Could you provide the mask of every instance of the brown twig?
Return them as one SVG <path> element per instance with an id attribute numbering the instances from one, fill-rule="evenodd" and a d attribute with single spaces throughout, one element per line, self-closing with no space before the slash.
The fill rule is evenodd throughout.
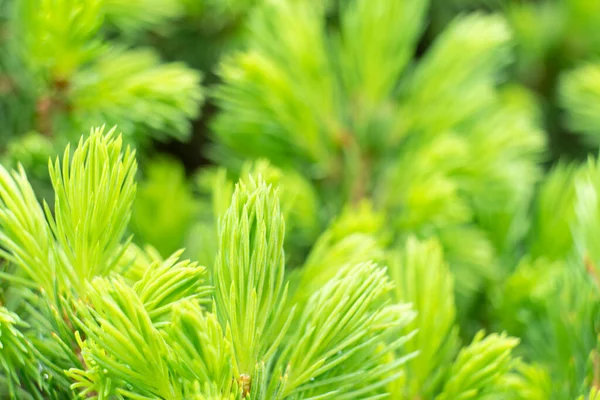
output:
<path id="1" fill-rule="evenodd" d="M 593 362 L 593 376 L 592 387 L 597 390 L 600 389 L 600 355 L 597 350 L 593 350 L 592 354 Z"/>
<path id="2" fill-rule="evenodd" d="M 364 154 L 360 156 L 360 161 L 358 167 L 357 176 L 354 182 L 351 193 L 351 201 L 353 205 L 359 204 L 362 199 L 367 195 L 368 188 L 371 172 L 371 158 L 368 154 Z"/>
<path id="3" fill-rule="evenodd" d="M 70 107 L 68 103 L 65 99 L 65 94 L 69 87 L 69 81 L 64 78 L 56 78 L 53 82 L 51 91 L 50 93 L 39 98 L 36 104 L 37 130 L 41 133 L 48 136 L 52 136 L 52 121 L 55 113 L 60 110 L 65 111 L 69 111 Z"/>
<path id="4" fill-rule="evenodd" d="M 350 190 L 350 202 L 354 205 L 358 204 L 367 194 L 371 172 L 372 159 L 371 161 L 371 155 L 361 152 L 360 146 L 353 133 L 345 129 L 339 129 L 337 137 L 337 143 L 343 152 L 356 156 L 352 158 L 352 160 L 357 159 L 358 161 L 356 176 L 352 183 Z"/>
<path id="5" fill-rule="evenodd" d="M 600 277 L 596 268 L 595 265 L 587 253 L 584 257 L 584 264 L 587 272 L 594 280 L 597 286 L 600 288 Z"/>

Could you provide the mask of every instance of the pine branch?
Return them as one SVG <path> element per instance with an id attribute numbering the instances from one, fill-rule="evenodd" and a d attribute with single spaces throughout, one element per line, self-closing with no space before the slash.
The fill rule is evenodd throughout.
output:
<path id="1" fill-rule="evenodd" d="M 414 339 L 407 344 L 407 349 L 419 355 L 406 364 L 406 398 L 429 398 L 436 392 L 444 375 L 448 374 L 449 365 L 458 348 L 458 328 L 455 321 L 456 309 L 454 298 L 454 284 L 452 275 L 444 259 L 440 244 L 434 241 L 420 242 L 411 237 L 401 252 L 390 256 L 390 274 L 396 284 L 394 295 L 396 301 L 413 304 L 417 317 L 406 327 L 407 331 L 413 330 L 417 332 Z"/>

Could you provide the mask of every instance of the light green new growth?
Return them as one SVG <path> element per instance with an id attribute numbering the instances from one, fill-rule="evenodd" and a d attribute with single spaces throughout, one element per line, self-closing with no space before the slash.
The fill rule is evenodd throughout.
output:
<path id="1" fill-rule="evenodd" d="M 160 27 L 174 21 L 172 20 L 183 15 L 183 5 L 181 0 L 103 0 L 107 21 L 115 25 L 121 30 L 128 34 L 134 34 L 150 27 Z"/>
<path id="2" fill-rule="evenodd" d="M 506 375 L 512 367 L 513 361 L 510 353 L 518 343 L 518 339 L 501 335 L 493 334 L 484 338 L 483 331 L 475 336 L 472 343 L 460 352 L 450 371 L 450 378 L 445 384 L 442 393 L 435 399 L 442 400 L 455 399 L 459 400 L 480 398 L 486 395 L 499 394 L 506 390 Z"/>
<path id="3" fill-rule="evenodd" d="M 404 328 L 406 332 L 415 331 L 415 337 L 405 345 L 405 351 L 415 352 L 417 356 L 407 362 L 404 367 L 405 377 L 388 386 L 394 399 L 472 399 L 499 394 L 504 395 L 510 391 L 516 392 L 514 381 L 520 378 L 516 359 L 513 351 L 519 340 L 504 333 L 499 335 L 494 333 L 484 337 L 483 331 L 478 332 L 470 345 L 460 348 L 459 330 L 456 318 L 457 313 L 454 298 L 454 280 L 438 241 L 431 239 L 422 242 L 411 236 L 404 246 L 390 255 L 390 273 L 396 287 L 394 295 L 395 301 L 412 303 L 417 317 Z M 528 390 L 534 385 L 522 382 L 520 390 Z M 526 364 L 521 364 L 523 369 L 530 367 Z"/>
<path id="4" fill-rule="evenodd" d="M 585 165 L 560 165 L 552 171 L 542 186 L 535 207 L 536 218 L 530 233 L 530 251 L 506 282 L 500 312 L 502 323 L 522 338 L 521 350 L 524 356 L 540 364 L 535 370 L 523 369 L 519 393 L 529 393 L 535 385 L 541 389 L 532 398 L 563 399 L 585 395 L 598 385 L 600 374 L 600 359 L 598 355 L 599 288 L 598 261 L 597 240 L 600 224 L 598 197 L 600 193 L 600 176 L 596 159 L 590 159 Z M 517 398 L 530 398 L 522 394 Z"/>
<path id="5" fill-rule="evenodd" d="M 6 148 L 0 177 L 0 398 L 35 400 L 343 400 L 366 399 L 421 400 L 600 400 L 600 164 L 595 156 L 580 164 L 560 160 L 541 181 L 546 140 L 540 124 L 548 124 L 553 149 L 556 133 L 581 133 L 590 146 L 600 143 L 600 0 L 557 0 L 552 2 L 447 0 L 223 0 L 0 0 L 0 92 L 16 98 L 0 101 L 7 138 L 19 135 L 19 141 L 0 141 Z M 189 162 L 143 157 L 140 185 L 135 150 L 158 140 L 186 140 L 205 100 L 201 73 L 180 62 L 162 62 L 162 55 L 203 67 L 213 82 L 208 155 L 215 164 L 188 180 Z M 450 17 L 448 10 L 486 9 Z M 80 138 L 82 128 L 103 125 Z M 44 191 L 37 186 L 46 175 L 50 179 Z M 56 145 L 67 149 L 56 158 Z"/>
<path id="6" fill-rule="evenodd" d="M 505 396 L 513 396 L 511 398 L 522 400 L 542 400 L 552 398 L 552 382 L 548 373 L 544 367 L 535 364 L 529 365 L 521 363 L 517 365 L 515 373 L 507 376 L 507 389 Z"/>
<path id="7" fill-rule="evenodd" d="M 14 171 L 11 173 L 0 167 L 0 199 L 2 206 L 0 213 L 0 225 L 2 229 L 0 240 L 4 249 L 0 251 L 3 257 L 19 267 L 22 271 L 19 275 L 23 275 L 52 294 L 54 286 L 52 280 L 56 273 L 55 259 L 53 254 L 51 233 L 43 212 L 22 169 L 18 172 Z"/>
<path id="8" fill-rule="evenodd" d="M 85 341 L 77 337 L 84 363 L 87 367 L 85 371 L 71 370 L 70 375 L 77 383 L 71 387 L 75 390 L 81 390 L 82 396 L 93 396 L 95 392 L 98 397 L 120 394 L 127 397 L 132 397 L 128 393 L 152 397 L 156 396 L 166 399 L 177 399 L 176 393 L 181 390 L 177 381 L 171 380 L 166 357 L 167 351 L 160 332 L 153 324 L 149 314 L 136 291 L 117 279 L 99 278 L 88 284 L 88 304 L 80 303 L 75 307 L 80 319 L 78 323 L 85 334 Z M 127 384 L 136 388 L 132 393 Z"/>
<path id="9" fill-rule="evenodd" d="M 35 70 L 43 73 L 47 71 L 50 76 L 59 79 L 65 79 L 71 76 L 80 66 L 89 61 L 102 50 L 102 42 L 94 37 L 102 22 L 101 14 L 102 0 L 63 0 L 59 1 L 43 0 L 24 0 L 20 5 L 19 13 L 23 39 L 24 49 L 28 54 L 27 60 Z"/>
<path id="10" fill-rule="evenodd" d="M 576 399 L 579 400 L 583 400 L 587 399 L 588 400 L 596 400 L 600 399 L 600 391 L 596 388 L 592 388 L 590 391 L 588 396 L 581 395 L 581 396 Z"/>
<path id="11" fill-rule="evenodd" d="M 532 226 L 530 251 L 533 256 L 544 256 L 554 260 L 562 258 L 572 250 L 573 242 L 570 225 L 575 216 L 575 189 L 573 181 L 578 172 L 574 165 L 558 164 L 546 178 L 540 188 L 535 203 L 534 216 Z"/>
<path id="12" fill-rule="evenodd" d="M 250 182 L 247 188 L 241 184 L 234 193 L 231 205 L 223 217 L 220 226 L 220 243 L 215 266 L 215 290 L 216 312 L 223 325 L 227 326 L 236 357 L 235 371 L 240 375 L 252 375 L 256 360 L 269 360 L 276 348 L 269 343 L 277 345 L 287 328 L 276 329 L 287 295 L 287 286 L 284 286 L 284 265 L 283 242 L 285 227 L 279 205 L 272 188 L 267 188 L 264 182 Z M 285 318 L 291 322 L 292 315 Z"/>
<path id="13" fill-rule="evenodd" d="M 416 333 L 408 326 L 415 316 L 409 305 L 394 303 L 389 296 L 393 286 L 384 269 L 371 262 L 354 263 L 351 256 L 333 277 L 320 279 L 321 285 L 299 303 L 287 295 L 283 248 L 285 225 L 274 188 L 259 177 L 239 182 L 219 225 L 219 251 L 212 272 L 192 262 L 179 260 L 181 251 L 164 260 L 151 247 L 143 250 L 129 242 L 125 235 L 136 187 L 134 179 L 136 164 L 133 152 L 122 148 L 121 137 L 99 128 L 80 141 L 72 155 L 68 147 L 63 158 L 50 163 L 50 172 L 56 196 L 54 213 L 47 206 L 45 215 L 22 172 L 10 174 L 1 168 L 0 199 L 3 254 L 11 263 L 1 274 L 11 286 L 2 292 L 0 366 L 10 394 L 26 392 L 35 398 L 210 399 L 267 399 L 380 398 L 386 395 L 387 385 L 404 375 L 403 364 L 417 355 L 405 346 Z M 337 240 L 343 241 L 343 226 L 352 227 L 350 220 L 338 223 Z"/>
<path id="14" fill-rule="evenodd" d="M 88 287 L 87 281 L 96 276 L 107 276 L 119 268 L 127 243 L 122 241 L 128 222 L 135 191 L 134 177 L 136 169 L 134 153 L 128 148 L 123 150 L 121 137 L 116 135 L 114 129 L 106 133 L 101 128 L 92 130 L 88 140 L 81 140 L 72 155 L 67 147 L 63 160 L 48 163 L 55 192 L 54 212 L 44 203 L 45 214 L 35 197 L 23 171 L 10 173 L 0 167 L 0 192 L 1 208 L 0 217 L 2 254 L 11 264 L 2 274 L 12 287 L 4 295 L 4 302 L 20 312 L 27 325 L 22 325 L 22 332 L 34 345 L 39 353 L 39 367 L 33 372 L 23 367 L 22 385 L 31 388 L 31 395 L 65 396 L 69 387 L 61 368 L 78 361 L 74 346 L 73 326 L 68 315 L 72 315 L 68 301 L 72 296 L 84 296 Z"/>
<path id="15" fill-rule="evenodd" d="M 590 158 L 585 166 L 580 178 L 575 181 L 575 193 L 576 203 L 574 204 L 575 214 L 575 221 L 571 222 L 571 230 L 573 233 L 576 252 L 579 258 L 588 263 L 592 263 L 594 268 L 600 265 L 600 220 L 600 165 L 597 160 Z M 596 283 L 600 284 L 600 280 Z"/>
<path id="16" fill-rule="evenodd" d="M 212 291 L 209 287 L 203 285 L 205 268 L 188 261 L 178 261 L 181 252 L 177 252 L 163 262 L 154 262 L 148 266 L 142 278 L 133 285 L 133 287 L 141 300 L 153 323 L 157 326 L 170 320 L 172 309 L 176 304 L 184 302 L 190 299 L 196 299 L 198 304 L 203 305 L 210 304 L 210 295 Z"/>
<path id="17" fill-rule="evenodd" d="M 312 243 L 319 231 L 320 225 L 320 215 L 317 196 L 311 184 L 300 174 L 293 171 L 280 169 L 274 166 L 266 160 L 261 159 L 254 162 L 243 163 L 239 179 L 244 182 L 249 183 L 252 179 L 256 179 L 260 176 L 267 183 L 277 188 L 279 197 L 281 201 L 282 212 L 286 222 L 286 235 L 291 236 L 291 240 L 298 246 L 306 246 Z M 213 200 L 212 204 L 214 215 L 221 216 L 228 205 L 234 188 L 234 182 L 227 178 L 227 172 L 223 167 L 213 174 L 207 170 L 198 178 L 203 181 L 209 181 L 202 184 L 210 186 L 209 190 L 212 194 Z"/>
<path id="18" fill-rule="evenodd" d="M 202 382 L 212 382 L 218 388 L 227 388 L 231 383 L 231 378 L 234 374 L 232 368 L 233 350 L 230 342 L 226 339 L 221 325 L 216 315 L 212 313 L 207 313 L 195 302 L 182 302 L 174 308 L 172 322 L 167 330 L 168 339 L 179 359 L 171 361 L 177 368 L 176 373 L 188 380 Z"/>
<path id="19" fill-rule="evenodd" d="M 133 1 L 111 0 L 24 0 L 15 2 L 12 12 L 16 16 L 14 46 L 20 50 L 11 57 L 22 58 L 28 67 L 25 71 L 38 86 L 35 93 L 36 105 L 35 123 L 31 128 L 46 134 L 65 135 L 63 143 L 73 138 L 73 133 L 91 125 L 118 124 L 136 142 L 143 142 L 149 136 L 164 138 L 170 136 L 180 140 L 189 137 L 190 119 L 197 117 L 203 96 L 200 86 L 201 74 L 179 63 L 161 63 L 158 54 L 150 49 L 128 49 L 118 40 L 149 28 L 158 28 L 183 13 L 183 5 L 174 0 L 141 0 Z M 112 35 L 112 40 L 107 40 L 106 27 L 112 24 L 122 29 L 122 35 Z"/>
<path id="20" fill-rule="evenodd" d="M 545 143 L 537 124 L 538 114 L 531 95 L 519 87 L 499 86 L 506 65 L 511 61 L 511 34 L 505 21 L 498 15 L 473 14 L 457 18 L 418 60 L 412 59 L 425 22 L 426 1 L 388 0 L 376 1 L 354 0 L 343 3 L 333 16 L 307 2 L 272 0 L 257 9 L 250 21 L 246 50 L 227 56 L 218 70 L 223 81 L 214 94 L 220 109 L 213 125 L 215 136 L 214 158 L 239 173 L 243 159 L 266 159 L 283 171 L 301 171 L 317 195 L 325 227 L 346 207 L 356 207 L 367 199 L 384 218 L 391 243 L 403 243 L 410 234 L 423 238 L 438 236 L 455 279 L 460 310 L 465 310 L 489 280 L 496 280 L 505 273 L 504 264 L 514 255 L 511 251 L 523 238 L 528 228 L 527 207 L 540 172 L 537 162 Z"/>
<path id="21" fill-rule="evenodd" d="M 575 256 L 581 263 L 587 259 L 597 266 L 600 261 L 597 244 L 600 222 L 600 205 L 598 201 L 600 189 L 600 168 L 596 159 L 590 158 L 585 165 L 559 165 L 550 173 L 540 189 L 539 195 L 536 200 L 535 217 L 531 233 L 531 254 L 536 257 L 544 257 L 553 260 L 569 259 Z"/>
<path id="22" fill-rule="evenodd" d="M 2 387 L 7 388 L 8 393 L 3 394 L 15 398 L 25 395 L 26 392 L 35 392 L 35 382 L 22 380 L 22 374 L 40 379 L 42 375 L 39 375 L 35 364 L 37 355 L 33 346 L 20 330 L 28 326 L 14 313 L 9 311 L 4 307 L 0 307 L 0 366 L 3 372 L 2 381 Z"/>
<path id="23" fill-rule="evenodd" d="M 369 204 L 363 203 L 359 209 L 345 209 L 316 240 L 301 269 L 297 272 L 295 298 L 299 301 L 322 286 L 330 279 L 336 275 L 339 269 L 349 264 L 372 261 L 381 262 L 385 261 L 384 238 L 377 236 L 383 225 L 383 216 L 374 212 Z"/>
<path id="24" fill-rule="evenodd" d="M 600 66 L 596 63 L 588 63 L 564 74 L 559 88 L 562 104 L 567 113 L 567 121 L 570 127 L 573 131 L 587 135 L 588 140 L 593 144 L 597 144 L 599 141 L 598 136 L 600 132 L 599 128 L 600 120 L 598 116 L 600 111 Z"/>
<path id="25" fill-rule="evenodd" d="M 135 176 L 137 166 L 134 153 L 128 148 L 123 152 L 121 137 L 115 137 L 115 128 L 104 134 L 100 128 L 93 131 L 89 139 L 84 142 L 83 137 L 71 157 L 69 145 L 66 149 L 61 162 L 58 157 L 49 166 L 50 177 L 55 191 L 55 209 L 53 215 L 45 204 L 45 209 L 47 218 L 54 237 L 61 250 L 58 256 L 65 265 L 69 265 L 75 274 L 71 283 L 76 287 L 82 287 L 84 279 L 107 274 L 114 269 L 127 245 L 121 243 L 129 220 L 136 189 Z"/>
<path id="26" fill-rule="evenodd" d="M 350 93 L 361 93 L 356 99 L 359 107 L 367 107 L 365 111 L 369 113 L 377 112 L 371 107 L 376 107 L 379 102 L 385 100 L 392 94 L 398 77 L 412 59 L 413 48 L 423 28 L 423 15 L 427 5 L 427 1 L 381 1 L 374 4 L 368 1 L 350 1 L 343 11 L 339 41 L 340 51 L 340 69 L 345 90 Z M 381 29 L 382 25 L 389 28 Z"/>
<path id="27" fill-rule="evenodd" d="M 198 88 L 200 78 L 198 74 L 179 63 L 161 65 L 157 55 L 149 49 L 144 50 L 113 51 L 97 58 L 94 64 L 81 70 L 72 80 L 73 88 L 70 94 L 72 105 L 76 111 L 75 116 L 83 123 L 98 123 L 105 120 L 112 124 L 119 124 L 122 128 L 133 132 L 140 125 L 157 135 L 165 132 L 181 140 L 188 136 L 189 128 L 189 119 L 198 115 L 198 105 L 204 99 Z"/>
<path id="28" fill-rule="evenodd" d="M 420 242 L 411 237 L 402 252 L 398 252 L 390 257 L 390 273 L 396 285 L 394 296 L 396 301 L 411 303 L 417 312 L 416 319 L 405 329 L 417 331 L 415 338 L 407 344 L 407 349 L 418 352 L 418 356 L 413 359 L 407 364 L 406 391 L 405 395 L 409 398 L 429 396 L 435 393 L 458 348 L 458 329 L 455 324 L 456 310 L 454 302 L 454 282 L 448 266 L 445 262 L 440 245 L 436 241 Z"/>
<path id="29" fill-rule="evenodd" d="M 395 359 L 391 359 L 396 351 L 406 352 L 403 345 L 414 334 L 410 331 L 402 336 L 402 328 L 415 317 L 407 305 L 386 305 L 386 295 L 391 286 L 385 275 L 385 271 L 370 263 L 356 265 L 349 265 L 310 297 L 293 333 L 275 370 L 284 373 L 284 386 L 277 391 L 279 396 L 297 399 L 311 399 L 323 396 L 339 399 L 365 398 L 390 381 L 398 378 L 402 372 L 399 367 L 415 353 Z M 359 365 L 362 373 L 358 374 L 353 365 Z"/>
<path id="30" fill-rule="evenodd" d="M 34 282 L 52 296 L 56 290 L 83 290 L 85 280 L 97 275 L 106 275 L 114 269 L 126 247 L 121 241 L 129 220 L 130 210 L 135 194 L 135 184 L 134 179 L 136 168 L 134 153 L 128 149 L 122 152 L 122 139 L 114 135 L 114 129 L 105 134 L 102 129 L 95 129 L 85 142 L 81 140 L 71 159 L 69 146 L 65 151 L 62 162 L 58 158 L 48 166 L 55 191 L 54 213 L 44 203 L 45 215 L 35 196 L 23 171 L 10 174 L 4 169 L 0 169 L 1 182 L 0 193 L 3 208 L 0 214 L 0 225 L 2 229 L 0 241 L 5 249 L 3 255 L 22 269 L 28 279 Z"/>

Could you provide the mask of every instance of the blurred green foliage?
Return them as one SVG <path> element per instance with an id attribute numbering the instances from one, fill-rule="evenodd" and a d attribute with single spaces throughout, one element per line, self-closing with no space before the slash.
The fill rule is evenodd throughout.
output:
<path id="1" fill-rule="evenodd" d="M 76 1 L 28 0 L 20 1 L 4 0 L 1 8 L 3 13 L 0 73 L 2 80 L 2 114 L 0 144 L 10 158 L 21 158 L 21 153 L 11 154 L 15 148 L 9 144 L 11 140 L 22 140 L 21 135 L 43 135 L 48 137 L 57 149 L 79 136 L 80 132 L 92 125 L 120 125 L 127 133 L 126 140 L 142 147 L 147 146 L 152 138 L 164 139 L 168 137 L 183 139 L 189 137 L 191 128 L 190 120 L 198 116 L 204 96 L 200 84 L 202 74 L 180 63 L 163 63 L 154 49 L 134 45 L 130 38 L 135 32 L 159 30 L 182 14 L 184 7 L 176 0 L 143 1 L 97 0 Z"/>
<path id="2" fill-rule="evenodd" d="M 597 158 L 600 133 L 600 2 L 593 0 L 221 0 L 0 0 L 0 308 L 0 397 L 46 399 L 359 399 L 600 399 L 600 168 Z"/>

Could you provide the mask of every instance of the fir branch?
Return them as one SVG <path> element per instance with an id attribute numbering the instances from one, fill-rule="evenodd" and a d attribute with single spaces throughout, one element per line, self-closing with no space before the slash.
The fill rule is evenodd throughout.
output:
<path id="1" fill-rule="evenodd" d="M 20 319 L 18 315 L 8 310 L 4 307 L 0 307 L 0 366 L 3 372 L 8 390 L 7 396 L 11 398 L 23 398 L 27 397 L 41 399 L 42 397 L 42 376 L 36 365 L 38 355 L 36 350 L 33 345 L 23 333 L 22 331 L 28 328 L 27 324 Z"/>
<path id="2" fill-rule="evenodd" d="M 96 278 L 86 285 L 87 301 L 79 301 L 74 305 L 78 313 L 77 325 L 86 335 L 85 340 L 78 339 L 87 370 L 71 369 L 68 375 L 77 382 L 71 386 L 85 395 L 95 392 L 98 397 L 110 395 L 120 395 L 127 398 L 151 398 L 177 399 L 181 390 L 181 385 L 176 379 L 172 379 L 166 358 L 168 351 L 163 337 L 157 328 L 153 326 L 151 319 L 141 300 L 134 290 L 118 279 Z"/>
<path id="3" fill-rule="evenodd" d="M 456 308 L 454 300 L 454 282 L 448 266 L 445 262 L 440 245 L 435 241 L 419 242 L 414 238 L 410 238 L 401 253 L 390 255 L 390 274 L 395 283 L 394 297 L 396 301 L 413 304 L 417 317 L 405 327 L 406 332 L 413 330 L 417 332 L 414 339 L 406 344 L 407 351 L 415 352 L 419 355 L 406 364 L 406 397 L 411 398 L 430 398 L 437 390 L 444 375 L 448 373 L 449 365 L 458 348 L 458 329 L 456 325 Z"/>
<path id="4" fill-rule="evenodd" d="M 102 0 L 62 0 L 58 1 L 42 0 L 26 0 L 18 3 L 19 27 L 24 35 L 25 50 L 28 56 L 26 60 L 35 71 L 49 71 L 51 77 L 57 81 L 67 82 L 72 75 L 79 67 L 92 59 L 102 49 L 102 41 L 95 37 L 102 23 Z"/>
<path id="5" fill-rule="evenodd" d="M 19 167 L 19 172 L 14 171 L 10 173 L 0 166 L 0 198 L 2 202 L 0 206 L 0 225 L 2 229 L 0 236 L 0 241 L 4 250 L 0 251 L 4 258 L 12 262 L 21 268 L 28 280 L 34 282 L 48 293 L 53 293 L 54 284 L 57 268 L 55 259 L 52 234 L 47 224 L 41 207 L 36 198 L 23 169 Z"/>
<path id="6" fill-rule="evenodd" d="M 509 337 L 504 334 L 500 335 L 494 334 L 484 337 L 483 332 L 479 332 L 471 344 L 460 352 L 450 371 L 449 379 L 446 383 L 442 392 L 436 399 L 440 400 L 449 399 L 469 399 L 504 391 L 506 384 L 506 375 L 513 365 L 512 351 L 519 341 L 517 338 Z"/>
<path id="7" fill-rule="evenodd" d="M 272 356 L 285 330 L 275 331 L 275 325 L 279 320 L 287 295 L 287 285 L 284 286 L 284 269 L 283 242 L 285 227 L 274 190 L 261 180 L 257 182 L 251 181 L 248 186 L 238 182 L 230 207 L 222 218 L 219 234 L 220 242 L 214 273 L 216 310 L 220 320 L 227 328 L 227 335 L 233 346 L 236 363 L 234 368 L 238 376 L 247 375 L 252 376 L 255 363 L 260 360 L 267 362 Z"/>
<path id="8" fill-rule="evenodd" d="M 49 208 L 45 203 L 46 215 L 53 233 L 61 250 L 59 257 L 75 287 L 83 287 L 83 279 L 89 279 L 95 276 L 106 275 L 115 268 L 127 245 L 121 243 L 129 220 L 136 189 L 134 179 L 137 166 L 134 153 L 128 148 L 122 153 L 122 137 L 115 137 L 115 127 L 106 133 L 101 128 L 92 131 L 86 140 L 81 139 L 71 158 L 69 145 L 66 149 L 61 163 L 58 158 L 49 165 L 50 175 L 55 192 L 55 213 L 51 213 Z"/>
<path id="9" fill-rule="evenodd" d="M 266 158 L 279 168 L 300 170 L 313 185 L 322 202 L 326 220 L 333 220 L 347 204 L 368 200 L 387 217 L 389 231 L 402 242 L 410 233 L 423 238 L 438 236 L 456 278 L 459 308 L 464 310 L 489 281 L 499 279 L 504 273 L 496 257 L 510 251 L 524 237 L 529 223 L 526 215 L 534 184 L 540 176 L 539 157 L 545 145 L 531 96 L 519 88 L 499 89 L 498 83 L 506 66 L 511 60 L 511 33 L 505 19 L 498 15 L 473 14 L 455 19 L 418 60 L 410 60 L 423 25 L 425 2 L 384 0 L 374 6 L 358 0 L 342 4 L 332 18 L 303 2 L 270 2 L 251 18 L 247 49 L 224 60 L 219 71 L 222 81 L 214 95 L 221 110 L 213 125 L 216 143 L 213 154 L 217 161 L 236 168 L 242 159 Z M 393 28 L 393 35 L 381 25 L 382 18 Z"/>
<path id="10" fill-rule="evenodd" d="M 115 49 L 109 53 L 105 53 L 95 59 L 94 63 L 82 69 L 73 78 L 70 96 L 73 109 L 73 117 L 81 124 L 97 124 L 106 122 L 119 125 L 123 131 L 134 133 L 147 130 L 155 134 L 167 133 L 179 139 L 185 139 L 189 133 L 189 119 L 198 117 L 198 105 L 204 100 L 200 87 L 201 75 L 180 63 L 160 64 L 157 54 L 148 49 L 124 50 Z"/>
<path id="11" fill-rule="evenodd" d="M 174 350 L 171 361 L 176 372 L 182 377 L 191 381 L 210 382 L 216 386 L 223 395 L 229 391 L 235 392 L 237 386 L 232 383 L 234 357 L 231 343 L 226 338 L 216 315 L 211 313 L 207 313 L 194 301 L 182 301 L 174 306 L 172 321 L 169 326 L 165 329 L 168 341 Z"/>
<path id="12" fill-rule="evenodd" d="M 150 28 L 159 28 L 183 15 L 184 9 L 182 1 L 178 0 L 103 0 L 103 8 L 105 11 L 106 19 L 109 23 L 113 24 L 126 34 L 132 36 Z"/>
<path id="13" fill-rule="evenodd" d="M 413 50 L 423 27 L 423 17 L 428 5 L 428 1 L 380 1 L 376 5 L 364 0 L 348 2 L 342 11 L 340 34 L 340 69 L 347 92 L 351 93 L 362 108 L 366 106 L 368 111 L 363 114 L 368 115 L 372 108 L 390 95 L 400 75 L 411 60 Z M 393 30 L 379 28 L 383 25 Z"/>
<path id="14" fill-rule="evenodd" d="M 342 267 L 351 264 L 371 261 L 378 262 L 385 259 L 384 250 L 384 238 L 378 236 L 383 224 L 383 215 L 376 213 L 370 204 L 366 202 L 357 207 L 349 207 L 322 233 L 313 246 L 302 267 L 297 273 L 295 283 L 294 301 L 302 303 L 313 293 L 334 277 Z"/>
<path id="15" fill-rule="evenodd" d="M 281 356 L 276 370 L 284 374 L 282 385 L 270 388 L 281 398 L 289 395 L 293 398 L 318 398 L 322 396 L 348 399 L 360 397 L 369 398 L 377 389 L 401 375 L 401 365 L 415 354 L 405 352 L 403 357 L 387 362 L 390 355 L 401 349 L 412 336 L 410 331 L 401 334 L 402 330 L 415 317 L 409 307 L 400 305 L 386 306 L 386 295 L 391 287 L 384 270 L 369 262 L 342 268 L 337 275 L 310 297 L 302 315 Z M 348 381 L 343 385 L 336 385 L 346 377 L 353 380 L 355 385 Z"/>
<path id="16" fill-rule="evenodd" d="M 501 17 L 493 15 L 487 16 L 475 14 L 456 19 L 436 41 L 421 62 L 400 96 L 405 99 L 407 110 L 403 115 L 407 117 L 409 126 L 425 133 L 431 133 L 443 131 L 464 121 L 479 110 L 490 104 L 494 95 L 493 83 L 502 67 L 510 60 L 509 46 L 510 32 L 506 23 Z M 427 109 L 426 113 L 417 111 Z"/>
<path id="17" fill-rule="evenodd" d="M 598 115 L 600 108 L 600 66 L 596 63 L 587 63 L 565 73 L 561 78 L 559 85 L 560 102 L 566 113 L 568 126 L 575 132 L 584 134 L 587 141 L 594 145 L 598 143 L 598 126 L 599 124 Z"/>
<path id="18" fill-rule="evenodd" d="M 156 261 L 149 265 L 143 276 L 133 287 L 140 298 L 154 325 L 158 326 L 171 320 L 170 315 L 177 303 L 193 299 L 202 304 L 210 304 L 211 287 L 203 285 L 206 269 L 188 260 L 178 262 L 179 251 L 163 262 Z"/>

